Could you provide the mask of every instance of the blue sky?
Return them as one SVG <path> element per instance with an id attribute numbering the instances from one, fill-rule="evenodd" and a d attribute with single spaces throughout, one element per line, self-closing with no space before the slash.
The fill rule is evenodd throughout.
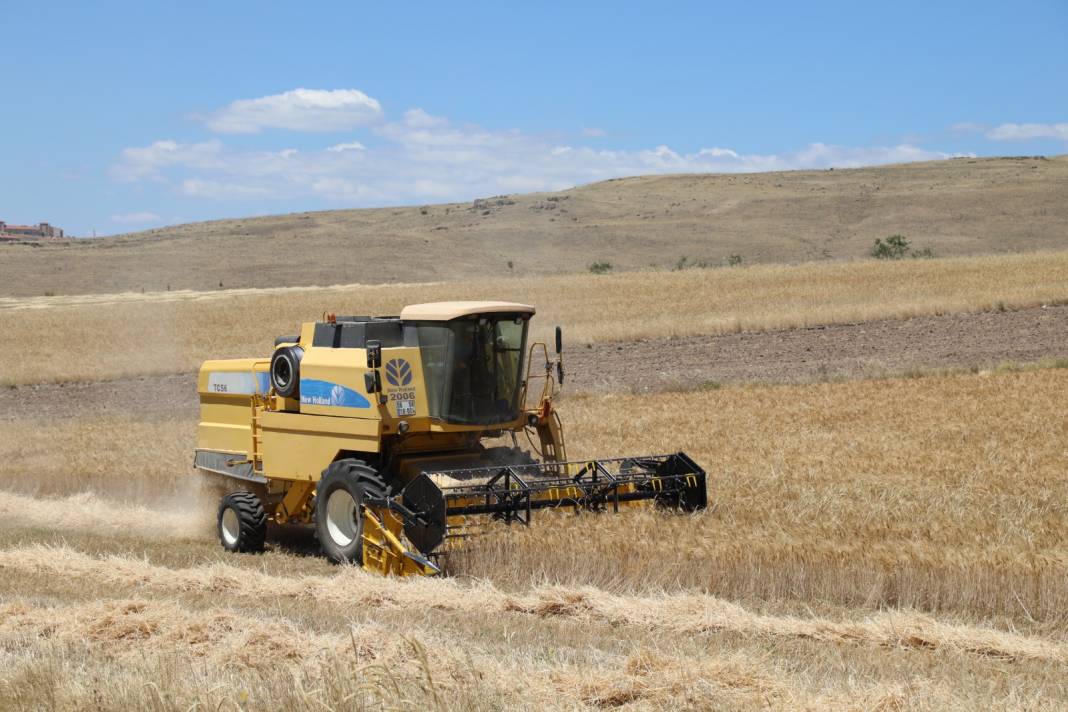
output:
<path id="1" fill-rule="evenodd" d="M 0 116 L 0 220 L 19 223 L 49 220 L 79 235 L 116 233 L 193 220 L 308 210 L 440 202 L 571 185 L 637 173 L 762 170 L 863 165 L 972 153 L 982 155 L 1068 153 L 1068 2 L 727 3 L 293 3 L 30 3 L 0 0 L 0 59 L 4 109 Z"/>

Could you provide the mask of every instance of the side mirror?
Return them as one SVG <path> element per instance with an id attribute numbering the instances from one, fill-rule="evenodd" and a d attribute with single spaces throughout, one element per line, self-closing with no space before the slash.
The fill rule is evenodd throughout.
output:
<path id="1" fill-rule="evenodd" d="M 380 369 L 382 363 L 381 342 L 377 340 L 368 340 L 366 343 L 367 359 L 367 368 L 370 369 L 365 375 L 365 388 L 369 394 L 379 393 L 378 400 L 380 405 L 386 403 L 386 398 L 382 391 L 382 385 Z"/>
<path id="2" fill-rule="evenodd" d="M 367 360 L 367 368 L 376 369 L 381 367 L 381 342 L 377 340 L 369 340 L 366 342 Z"/>
<path id="3" fill-rule="evenodd" d="M 556 365 L 557 377 L 557 381 L 559 385 L 563 385 L 564 381 L 564 372 L 560 355 L 562 351 L 562 330 L 560 326 L 556 326 L 555 331 L 555 345 L 557 357 Z"/>

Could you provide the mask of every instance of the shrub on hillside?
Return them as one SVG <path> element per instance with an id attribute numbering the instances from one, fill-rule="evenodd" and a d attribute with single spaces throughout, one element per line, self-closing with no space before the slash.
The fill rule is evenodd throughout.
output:
<path id="1" fill-rule="evenodd" d="M 600 261 L 590 264 L 588 267 L 589 272 L 595 274 L 603 274 L 612 270 L 612 264 L 608 262 Z"/>
<path id="2" fill-rule="evenodd" d="M 910 243 L 903 235 L 897 234 L 888 237 L 884 240 L 880 238 L 876 238 L 871 252 L 871 256 L 877 259 L 901 259 L 906 256 L 910 249 Z"/>

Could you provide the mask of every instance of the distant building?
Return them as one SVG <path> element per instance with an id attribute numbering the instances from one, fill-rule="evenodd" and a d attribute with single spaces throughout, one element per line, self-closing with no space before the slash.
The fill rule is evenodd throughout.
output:
<path id="1" fill-rule="evenodd" d="M 0 239 L 62 239 L 64 236 L 64 231 L 46 222 L 39 223 L 35 226 L 21 225 L 10 225 L 0 220 Z"/>

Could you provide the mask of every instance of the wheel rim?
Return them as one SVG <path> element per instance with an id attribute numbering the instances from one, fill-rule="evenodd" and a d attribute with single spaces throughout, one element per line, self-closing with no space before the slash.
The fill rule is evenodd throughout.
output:
<path id="1" fill-rule="evenodd" d="M 223 539 L 226 544 L 232 546 L 237 544 L 240 534 L 240 523 L 237 514 L 231 507 L 227 507 L 223 513 L 220 524 L 220 528 Z"/>
<path id="2" fill-rule="evenodd" d="M 284 388 L 289 384 L 292 374 L 292 370 L 290 367 L 289 361 L 283 356 L 276 361 L 275 368 L 275 379 L 279 386 Z"/>
<path id="3" fill-rule="evenodd" d="M 326 511 L 326 525 L 328 533 L 334 543 L 341 547 L 345 547 L 351 544 L 358 536 L 358 509 L 356 501 L 349 492 L 343 489 L 337 489 L 328 496 Z"/>

